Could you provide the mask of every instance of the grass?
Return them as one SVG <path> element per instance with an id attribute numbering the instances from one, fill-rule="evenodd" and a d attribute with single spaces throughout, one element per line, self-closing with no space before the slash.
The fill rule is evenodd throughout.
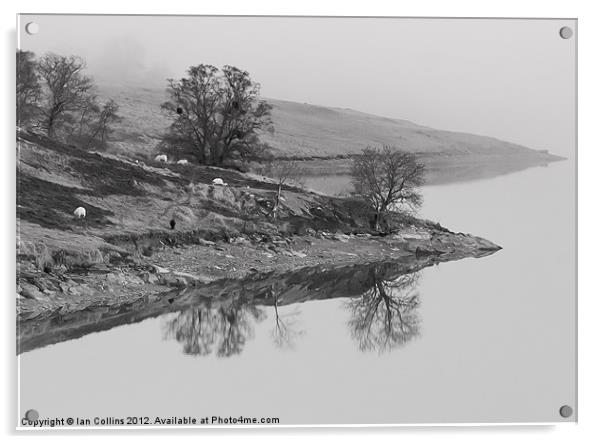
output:
<path id="1" fill-rule="evenodd" d="M 262 134 L 261 139 L 275 149 L 275 155 L 305 160 L 313 158 L 341 158 L 358 153 L 368 145 L 377 146 L 387 143 L 415 153 L 432 154 L 448 154 L 468 156 L 498 155 L 530 157 L 548 159 L 554 157 L 523 146 L 488 137 L 456 132 L 438 130 L 416 124 L 406 120 L 388 118 L 346 109 L 320 106 L 266 98 L 273 107 L 272 116 L 275 132 Z M 130 155 L 145 155 L 150 159 L 156 152 L 156 145 L 169 122 L 159 109 L 165 98 L 165 88 L 152 88 L 100 85 L 100 95 L 114 98 L 120 106 L 120 115 L 124 118 L 113 135 L 114 147 L 119 147 L 119 151 L 129 150 Z"/>

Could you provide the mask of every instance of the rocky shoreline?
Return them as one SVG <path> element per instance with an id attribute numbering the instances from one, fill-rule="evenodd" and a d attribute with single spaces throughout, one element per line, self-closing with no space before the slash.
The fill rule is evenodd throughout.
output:
<path id="1" fill-rule="evenodd" d="M 490 254 L 500 247 L 484 239 L 465 234 L 451 232 L 437 223 L 419 219 L 409 214 L 394 213 L 390 215 L 391 234 L 385 235 L 372 230 L 370 207 L 355 196 L 331 196 L 313 192 L 300 186 L 284 186 L 280 194 L 273 180 L 260 176 L 209 166 L 154 163 L 150 165 L 107 153 L 92 152 L 51 140 L 37 133 L 19 132 L 17 136 L 19 149 L 17 219 L 17 341 L 19 350 L 26 350 L 89 332 L 174 309 L 184 295 L 200 291 L 208 297 L 250 282 L 256 283 L 269 275 L 271 279 L 285 279 L 297 271 L 317 267 L 321 270 L 390 262 L 410 271 L 440 262 Z M 73 219 L 73 210 L 81 206 L 88 210 L 85 220 Z M 281 201 L 275 214 L 274 205 L 278 194 Z M 229 185 L 215 186 L 215 177 Z"/>
<path id="2" fill-rule="evenodd" d="M 320 232 L 312 235 L 273 238 L 266 242 L 250 236 L 239 236 L 225 243 L 200 240 L 198 244 L 167 247 L 145 259 L 116 265 L 96 264 L 84 270 L 40 270 L 25 261 L 20 263 L 19 295 L 17 299 L 17 339 L 19 352 L 67 339 L 76 331 L 92 332 L 121 320 L 128 323 L 141 316 L 148 316 L 150 311 L 155 316 L 175 308 L 174 302 L 193 289 L 199 289 L 210 294 L 219 293 L 226 283 L 247 280 L 260 280 L 267 275 L 285 276 L 298 270 L 315 267 L 325 270 L 339 267 L 390 262 L 401 264 L 408 269 L 423 268 L 437 263 L 469 257 L 479 257 L 491 254 L 502 248 L 484 239 L 466 234 L 449 232 L 443 229 L 426 231 L 422 229 L 406 231 L 383 237 L 366 233 L 350 234 Z"/>

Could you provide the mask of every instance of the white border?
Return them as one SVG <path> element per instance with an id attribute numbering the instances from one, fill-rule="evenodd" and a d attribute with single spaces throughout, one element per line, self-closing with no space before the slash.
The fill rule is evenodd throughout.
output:
<path id="1" fill-rule="evenodd" d="M 580 244 L 579 252 L 580 274 L 579 336 L 580 340 L 579 369 L 579 425 L 564 423 L 555 427 L 524 424 L 486 427 L 479 423 L 468 429 L 466 424 L 446 424 L 434 427 L 421 424 L 390 428 L 355 425 L 340 429 L 336 426 L 317 426 L 315 433 L 299 426 L 283 427 L 252 429 L 235 426 L 227 431 L 229 437 L 238 437 L 244 432 L 245 441 L 282 440 L 283 433 L 288 441 L 307 440 L 308 433 L 315 435 L 311 439 L 330 442 L 334 437 L 353 442 L 364 442 L 368 436 L 399 440 L 401 434 L 414 440 L 430 440 L 446 432 L 445 442 L 507 442 L 508 434 L 532 442 L 589 442 L 600 439 L 598 424 L 600 417 L 600 360 L 599 347 L 601 306 L 597 262 L 600 250 L 598 192 L 602 188 L 598 180 L 602 166 L 599 146 L 600 108 L 601 103 L 600 90 L 600 9 L 596 1 L 547 1 L 509 0 L 493 2 L 432 0 L 410 3 L 349 0 L 342 2 L 313 0 L 280 2 L 267 0 L 206 2 L 184 2 L 149 1 L 139 3 L 110 0 L 92 4 L 75 1 L 54 0 L 50 2 L 39 1 L 3 2 L 1 16 L 5 38 L 5 59 L 13 62 L 4 65 L 2 85 L 9 99 L 0 112 L 6 149 L 12 150 L 14 143 L 14 25 L 16 12 L 43 12 L 179 14 L 346 15 L 438 16 L 477 17 L 577 17 L 579 21 L 579 86 L 581 92 L 579 106 L 579 134 L 580 146 L 579 169 L 580 209 L 579 220 Z M 2 205 L 13 217 L 2 219 L 9 240 L 4 247 L 6 264 L 1 269 L 11 286 L 4 309 L 7 344 L 5 354 L 10 371 L 4 368 L 6 393 L 14 393 L 15 367 L 12 360 L 15 355 L 14 326 L 14 238 L 14 163 L 5 162 L 6 173 L 2 177 L 13 182 L 3 186 Z M 2 429 L 10 434 L 14 428 L 14 398 L 6 395 L 0 417 L 8 422 Z M 56 428 L 46 437 L 61 440 L 88 434 L 85 429 L 76 428 L 72 433 Z M 178 435 L 190 435 L 190 431 L 207 436 L 216 436 L 214 425 L 192 429 L 180 429 Z M 145 441 L 165 438 L 165 430 L 153 427 L 151 436 L 145 429 Z M 94 429 L 97 436 L 90 435 L 90 439 L 101 439 L 111 431 Z M 142 429 L 124 428 L 130 432 L 119 431 L 127 439 Z"/>

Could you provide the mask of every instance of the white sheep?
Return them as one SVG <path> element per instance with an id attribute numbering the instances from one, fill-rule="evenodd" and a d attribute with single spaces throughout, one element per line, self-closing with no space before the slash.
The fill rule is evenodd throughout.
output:
<path id="1" fill-rule="evenodd" d="M 181 159 L 177 161 L 177 164 L 180 165 L 186 165 L 188 164 L 188 160 L 186 159 Z"/>
<path id="2" fill-rule="evenodd" d="M 227 186 L 227 182 L 226 184 L 221 178 L 214 178 L 212 182 L 214 184 L 212 185 L 223 186 Z"/>
<path id="3" fill-rule="evenodd" d="M 155 162 L 163 162 L 167 163 L 168 161 L 167 155 L 163 154 L 162 155 L 158 155 L 154 158 Z"/>
<path id="4" fill-rule="evenodd" d="M 86 217 L 86 211 L 84 207 L 79 207 L 74 210 L 74 213 L 73 213 L 76 219 L 81 219 Z"/>

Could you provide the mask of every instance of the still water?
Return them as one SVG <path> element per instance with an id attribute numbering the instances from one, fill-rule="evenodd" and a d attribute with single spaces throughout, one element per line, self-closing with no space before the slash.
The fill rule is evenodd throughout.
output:
<path id="1" fill-rule="evenodd" d="M 197 306 L 23 353 L 20 358 L 20 414 L 33 407 L 43 416 L 115 417 L 124 416 L 230 416 L 279 417 L 281 424 L 334 423 L 507 422 L 536 422 L 559 421 L 558 409 L 565 404 L 576 407 L 575 214 L 574 164 L 571 160 L 495 178 L 467 183 L 425 187 L 422 215 L 452 229 L 482 236 L 502 246 L 503 250 L 487 257 L 450 262 L 409 272 L 392 264 L 343 270 L 326 278 L 288 281 L 262 288 L 245 298 L 218 303 L 201 299 Z"/>

